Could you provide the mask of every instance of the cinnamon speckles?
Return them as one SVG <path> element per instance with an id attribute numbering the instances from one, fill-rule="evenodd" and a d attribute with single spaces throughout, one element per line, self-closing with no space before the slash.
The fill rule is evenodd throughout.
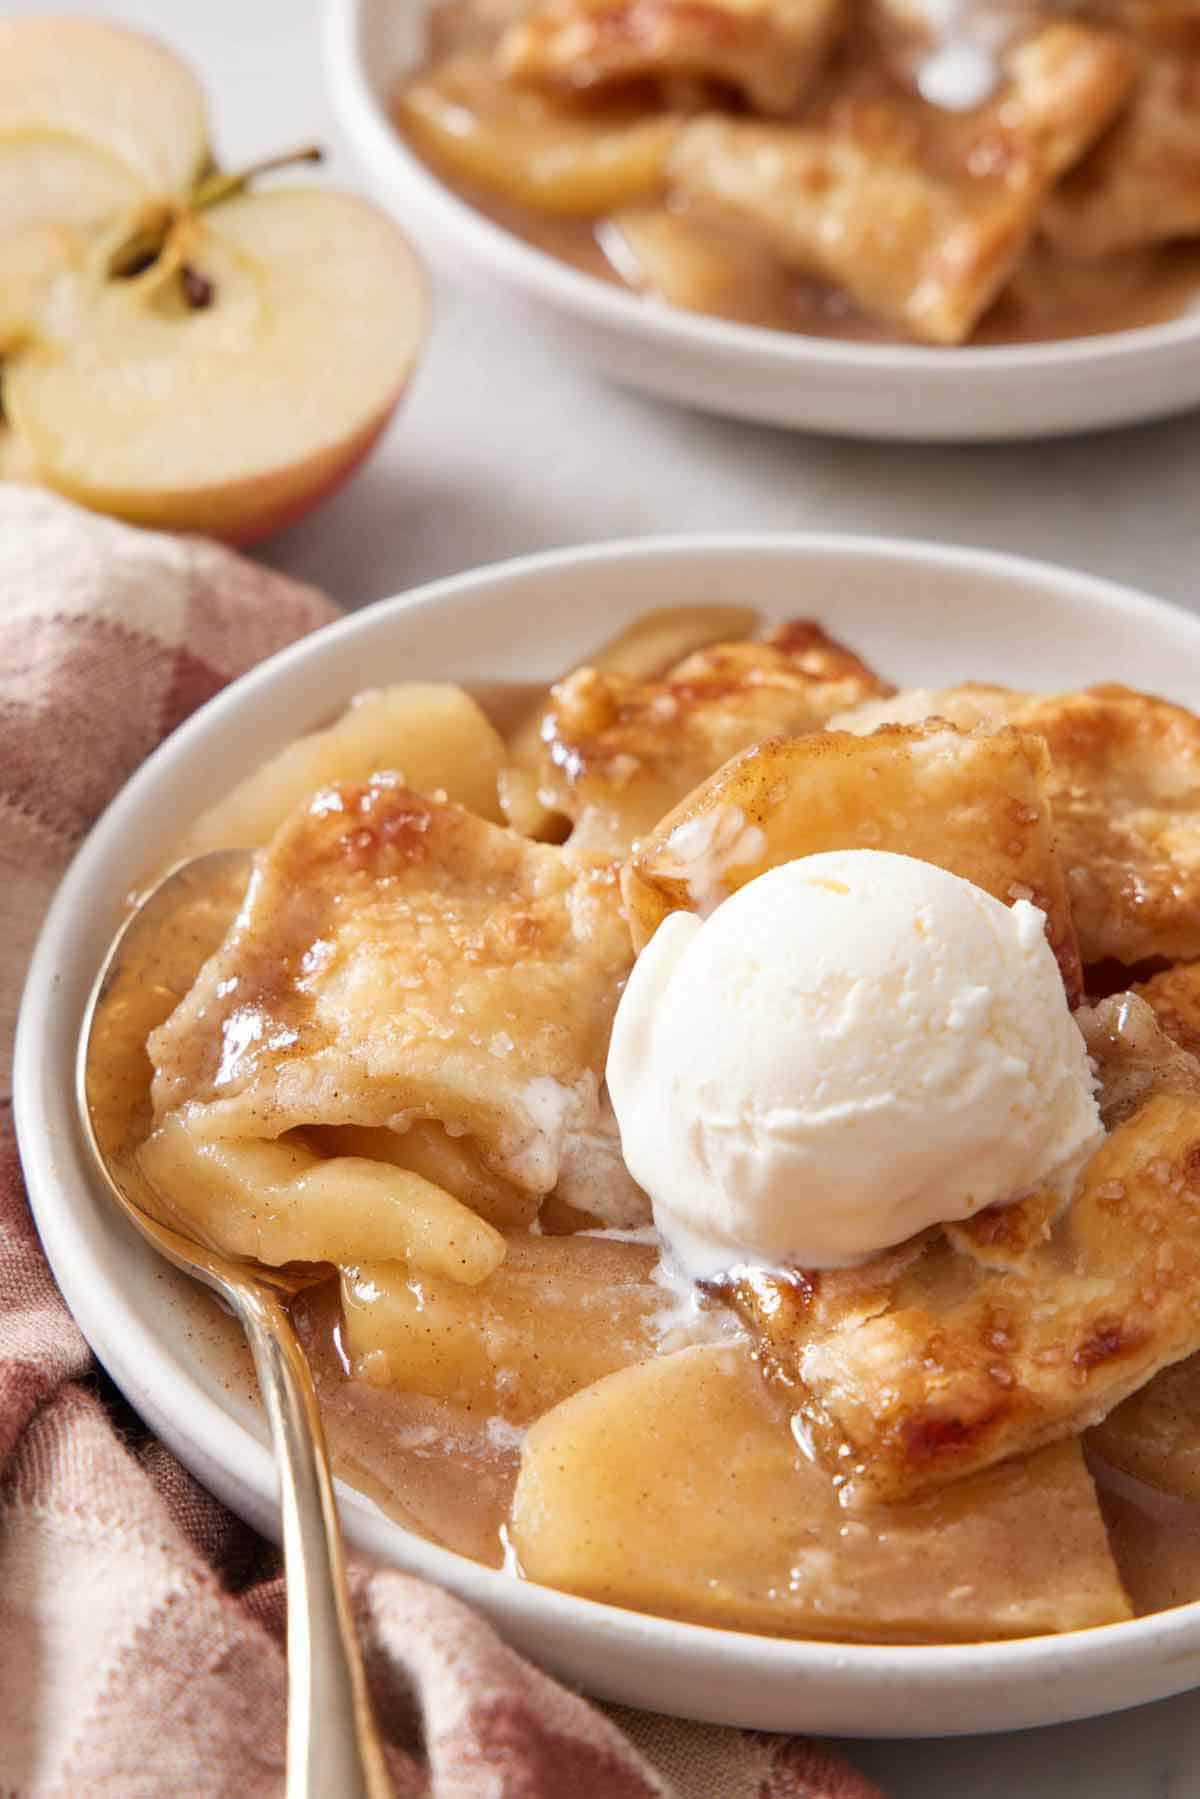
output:
<path id="1" fill-rule="evenodd" d="M 1095 1320 L 1090 1333 L 1076 1348 L 1072 1357 L 1073 1366 L 1085 1373 L 1123 1353 L 1128 1353 L 1144 1340 L 1144 1332 L 1129 1330 L 1118 1318 L 1103 1318 Z"/>

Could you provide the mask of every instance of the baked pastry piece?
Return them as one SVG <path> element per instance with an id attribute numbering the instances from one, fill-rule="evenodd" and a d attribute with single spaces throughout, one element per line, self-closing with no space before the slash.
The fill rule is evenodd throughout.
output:
<path id="1" fill-rule="evenodd" d="M 1051 757 L 1051 796 L 1060 851 L 1066 869 L 1072 910 L 1085 962 L 1113 958 L 1128 965 L 1153 956 L 1190 957 L 1200 956 L 1200 719 L 1183 707 L 1110 683 L 1080 693 L 1033 700 L 1010 715 L 1015 723 L 1046 738 Z"/>
<path id="2" fill-rule="evenodd" d="M 496 57 L 501 74 L 517 81 L 586 90 L 645 76 L 708 78 L 740 91 L 755 110 L 768 114 L 791 112 L 799 103 L 847 20 L 847 0 L 544 0 L 503 34 Z"/>
<path id="3" fill-rule="evenodd" d="M 800 620 L 781 627 L 764 641 L 727 642 L 699 650 L 674 666 L 660 680 L 643 680 L 582 667 L 554 686 L 540 725 L 541 761 L 538 787 L 544 802 L 567 816 L 575 824 L 574 846 L 622 855 L 680 799 L 736 751 L 779 732 L 796 733 L 818 730 L 832 713 L 891 691 L 859 658 L 812 623 Z"/>
<path id="4" fill-rule="evenodd" d="M 761 625 L 760 613 L 749 607 L 717 602 L 655 609 L 637 615 L 610 639 L 594 649 L 579 666 L 630 684 L 661 679 L 698 651 L 755 637 Z M 499 772 L 498 793 L 504 815 L 515 830 L 540 840 L 561 841 L 570 833 L 571 819 L 553 808 L 554 792 L 541 793 L 548 763 L 542 734 L 553 691 L 545 686 L 534 693 L 529 706 L 515 722 L 508 738 L 506 760 Z"/>
<path id="5" fill-rule="evenodd" d="M 925 1234 L 854 1269 L 782 1276 L 756 1271 L 733 1281 L 728 1296 L 758 1338 L 764 1364 L 786 1390 L 816 1453 L 829 1468 L 878 1496 L 893 1497 L 930 1488 L 1094 1424 L 1160 1370 L 1200 1349 L 1200 1064 L 1163 1037 L 1144 1001 L 1125 994 L 1079 1015 L 1100 1071 L 1102 1112 L 1111 1132 L 1080 1176 L 1072 1202 L 1060 1217 L 1045 1194 Z"/>
<path id="6" fill-rule="evenodd" d="M 555 846 L 530 843 L 455 806 L 417 795 L 387 775 L 326 788 L 288 819 L 265 850 L 236 923 L 181 1005 L 150 1040 L 156 1115 L 179 1114 L 194 1139 L 269 1138 L 308 1124 L 404 1127 L 411 1120 L 432 1120 L 471 1141 L 486 1165 L 517 1188 L 539 1194 L 554 1188 L 568 1132 L 594 1124 L 610 1022 L 631 955 L 613 871 Z"/>
<path id="7" fill-rule="evenodd" d="M 1007 903 L 1025 897 L 1046 912 L 1047 932 L 1073 1003 L 1082 993 L 1080 964 L 1048 798 L 1049 756 L 1039 738 L 1007 727 L 992 734 L 965 735 L 937 721 L 922 725 L 883 727 L 868 737 L 832 731 L 760 744 L 733 759 L 690 795 L 637 847 L 621 878 L 636 944 L 641 948 L 670 910 L 709 910 L 722 898 L 769 868 L 797 857 L 838 849 L 871 848 L 916 856 L 962 876 Z"/>
<path id="8" fill-rule="evenodd" d="M 1186 1499 L 1200 1499 L 1200 1355 L 1194 1355 L 1165 1369 L 1127 1399 L 1087 1434 L 1088 1447 L 1110 1464 L 1164 1492 Z M 1153 1010 L 1158 1027 L 1183 1052 L 1194 1055 L 1200 1048 L 1200 964 L 1180 964 L 1138 985 L 1134 990 Z M 1133 1109 L 1153 1076 L 1151 1059 L 1156 1055 L 1160 1071 L 1174 1059 L 1169 1048 L 1146 1028 L 1145 1016 L 1139 1013 L 1142 1028 L 1140 1044 L 1136 1018 L 1131 1018 L 1118 1038 L 1128 1049 L 1123 1073 L 1110 1061 L 1106 1086 L 1124 1108 Z M 1123 1092 L 1116 1084 L 1123 1079 Z"/>
<path id="9" fill-rule="evenodd" d="M 1084 1628 L 1130 1616 L 1078 1443 L 1063 1443 L 971 1478 L 949 1492 L 892 1506 L 846 1509 L 826 1474 L 798 1452 L 783 1414 L 765 1389 L 744 1346 L 702 1345 L 626 1368 L 568 1399 L 533 1424 L 525 1443 L 508 1531 L 526 1576 L 594 1599 L 729 1628 L 798 1636 L 881 1641 L 958 1641 Z"/>
<path id="10" fill-rule="evenodd" d="M 970 684 L 942 691 L 912 690 L 833 722 L 853 731 L 872 731 L 886 718 L 946 717 L 964 729 L 1007 722 L 1044 738 L 1050 752 L 1049 792 L 1059 853 L 1066 872 L 1072 915 L 1085 964 L 1111 959 L 1130 967 L 1148 958 L 1200 958 L 1200 719 L 1185 708 L 1117 684 L 1103 684 L 1075 693 L 1041 696 Z"/>
<path id="11" fill-rule="evenodd" d="M 1149 57 L 1130 104 L 1115 125 L 1055 190 L 1046 203 L 1039 228 L 1057 253 L 1071 258 L 1096 258 L 1200 234 L 1200 14 L 1193 14 L 1194 41 L 1190 50 L 1160 50 Z"/>
<path id="12" fill-rule="evenodd" d="M 865 311 L 928 343 L 955 344 L 965 340 L 1008 278 L 1029 242 L 1048 190 L 1092 144 L 1125 101 L 1136 73 L 1136 56 L 1123 41 L 1082 24 L 1064 21 L 1047 25 L 1005 54 L 1005 84 L 995 100 L 969 114 L 951 115 L 900 90 L 857 94 L 853 84 L 810 124 L 777 127 L 713 114 L 684 127 L 667 159 L 670 184 L 692 206 L 738 220 L 765 238 L 785 265 L 838 285 Z"/>

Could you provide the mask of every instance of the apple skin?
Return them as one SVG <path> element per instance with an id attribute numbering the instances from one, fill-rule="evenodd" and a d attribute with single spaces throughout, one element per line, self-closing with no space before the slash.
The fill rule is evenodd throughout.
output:
<path id="1" fill-rule="evenodd" d="M 85 490 L 74 490 L 69 483 L 26 472 L 25 479 L 35 479 L 83 507 L 143 528 L 203 535 L 234 548 L 247 549 L 297 523 L 338 490 L 365 461 L 395 414 L 408 386 L 407 377 L 376 415 L 351 439 L 320 451 L 298 464 L 230 486 L 131 496 L 128 492 L 91 485 Z"/>

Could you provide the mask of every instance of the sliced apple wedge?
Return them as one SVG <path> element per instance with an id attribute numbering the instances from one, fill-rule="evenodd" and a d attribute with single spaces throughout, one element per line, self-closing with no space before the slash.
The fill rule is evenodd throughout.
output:
<path id="1" fill-rule="evenodd" d="M 305 511 L 365 454 L 395 408 L 423 334 L 426 306 L 423 277 L 404 239 L 384 216 L 363 203 L 321 189 L 292 188 L 233 195 L 201 212 L 181 210 L 171 219 L 155 259 L 139 272 L 120 277 L 121 240 L 111 234 L 94 242 L 83 264 L 59 272 L 40 310 L 35 333 L 4 366 L 4 403 L 8 419 L 31 453 L 39 480 L 87 506 L 154 527 L 202 531 L 237 544 L 265 536 Z"/>
<path id="2" fill-rule="evenodd" d="M 0 20 L 0 161 L 14 142 L 26 144 L 66 139 L 98 159 L 143 193 L 178 194 L 189 189 L 209 159 L 206 107 L 202 89 L 190 70 L 162 45 L 139 33 L 86 18 L 51 16 Z"/>
<path id="3" fill-rule="evenodd" d="M 488 54 L 466 51 L 406 88 L 396 104 L 396 120 L 417 150 L 452 179 L 473 184 L 501 200 L 566 216 L 599 214 L 658 193 L 663 184 L 666 159 L 680 125 L 673 115 L 647 115 L 644 107 L 619 99 L 584 109 L 525 88 L 495 82 Z"/>

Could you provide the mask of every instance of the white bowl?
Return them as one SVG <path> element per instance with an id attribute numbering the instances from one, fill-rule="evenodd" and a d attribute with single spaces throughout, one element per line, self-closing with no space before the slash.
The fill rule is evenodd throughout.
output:
<path id="1" fill-rule="evenodd" d="M 992 555 L 867 539 L 757 536 L 647 540 L 533 557 L 438 583 L 355 614 L 278 655 L 209 703 L 151 758 L 97 825 L 63 882 L 36 950 L 21 1014 L 15 1076 L 18 1129 L 36 1220 L 60 1286 L 98 1355 L 140 1413 L 205 1485 L 269 1536 L 277 1531 L 272 1465 L 256 1410 L 229 1392 L 188 1323 L 178 1287 L 90 1181 L 72 1117 L 72 1064 L 83 1003 L 133 871 L 144 868 L 148 845 L 168 844 L 185 821 L 262 758 L 362 688 L 390 678 L 552 676 L 644 608 L 697 600 L 755 602 L 770 616 L 816 615 L 899 682 L 938 685 L 966 676 L 1054 689 L 1113 675 L 1200 705 L 1200 619 L 1119 588 L 1062 570 Z M 1200 1605 L 1070 1636 L 955 1647 L 872 1647 L 768 1639 L 641 1616 L 523 1583 L 412 1536 L 355 1490 L 341 1489 L 343 1519 L 351 1543 L 452 1589 L 487 1612 L 517 1647 L 599 1697 L 712 1721 L 850 1735 L 948 1734 L 1038 1725 L 1130 1706 L 1200 1684 Z"/>
<path id="2" fill-rule="evenodd" d="M 516 295 L 532 312 L 538 326 L 624 384 L 700 408 L 767 423 L 875 439 L 978 441 L 1045 437 L 1140 421 L 1183 411 L 1200 402 L 1200 297 L 1185 315 L 1169 323 L 1086 338 L 1030 345 L 945 349 L 839 342 L 734 323 L 655 304 L 570 267 L 497 226 L 455 195 L 408 149 L 388 120 L 387 99 L 421 57 L 428 0 L 326 0 L 325 49 L 334 107 L 371 181 L 403 226 L 447 268 L 472 270 Z"/>

